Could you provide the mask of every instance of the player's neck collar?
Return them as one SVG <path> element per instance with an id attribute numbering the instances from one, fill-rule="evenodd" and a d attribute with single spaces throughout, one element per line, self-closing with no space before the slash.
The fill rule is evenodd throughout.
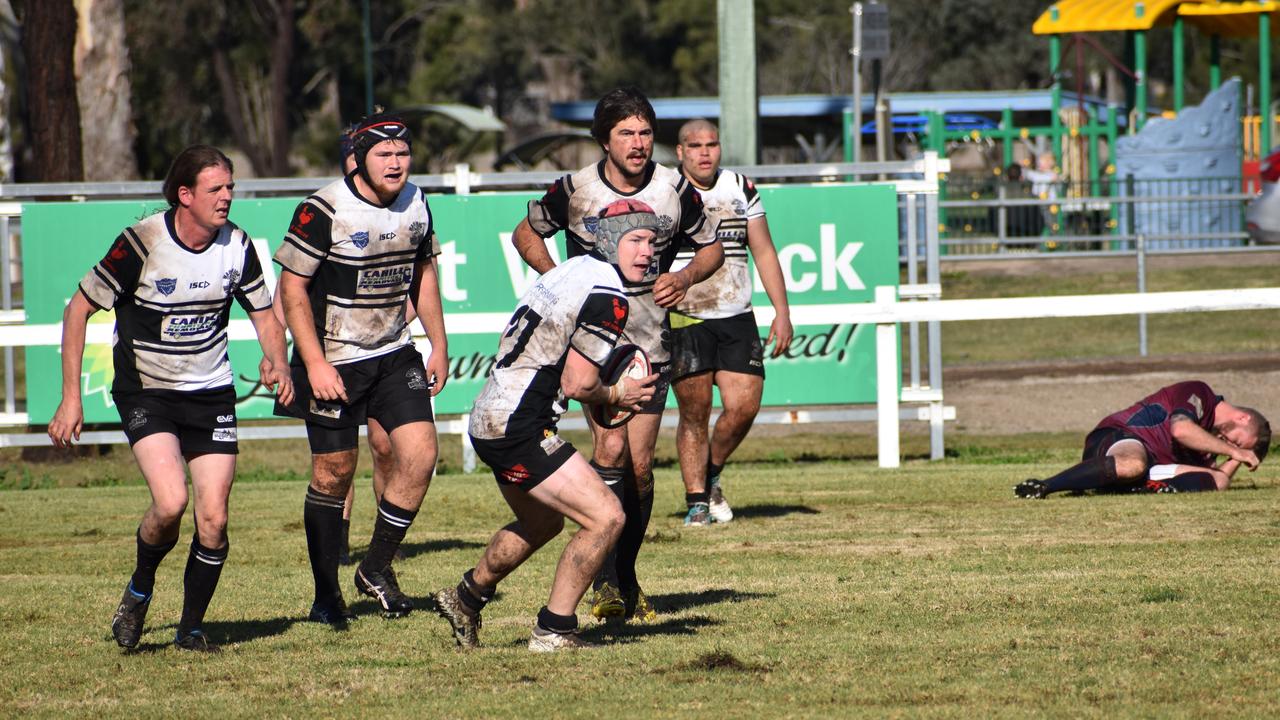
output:
<path id="1" fill-rule="evenodd" d="M 710 183 L 705 187 L 702 186 L 681 167 L 680 174 L 697 190 L 705 192 L 714 188 L 717 184 L 723 170 L 723 168 L 718 168 L 712 178 Z"/>
<path id="2" fill-rule="evenodd" d="M 219 234 L 222 230 L 220 229 L 212 233 L 206 242 L 201 247 L 196 248 L 187 242 L 181 239 L 177 230 L 176 220 L 177 214 L 177 208 L 171 208 L 164 213 L 164 219 L 167 230 L 172 240 L 182 249 L 193 254 L 200 254 L 204 252 L 213 245 Z"/>
<path id="3" fill-rule="evenodd" d="M 366 204 L 379 209 L 385 209 L 391 207 L 399 198 L 401 194 L 398 194 L 388 202 L 384 204 L 380 202 L 372 201 L 361 192 L 359 186 L 356 182 L 356 177 L 359 173 L 358 169 L 348 174 L 344 177 L 344 181 L 351 193 L 358 199 Z M 370 184 L 369 189 L 377 198 L 376 193 Z M 405 190 L 410 186 L 406 183 Z"/>
<path id="4" fill-rule="evenodd" d="M 600 160 L 597 166 L 598 175 L 603 183 L 611 190 L 618 195 L 626 197 L 633 196 L 639 193 L 645 189 L 653 177 L 656 167 L 656 163 L 650 159 L 646 164 L 641 180 L 637 185 L 635 189 L 631 191 L 625 191 L 621 190 L 612 184 L 609 180 L 606 171 L 606 165 L 608 159 L 607 157 Z"/>

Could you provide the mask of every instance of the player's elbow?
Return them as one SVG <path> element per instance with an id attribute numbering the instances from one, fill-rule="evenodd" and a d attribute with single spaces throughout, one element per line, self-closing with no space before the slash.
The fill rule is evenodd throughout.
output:
<path id="1" fill-rule="evenodd" d="M 590 396 L 592 390 L 596 384 L 596 378 L 587 378 L 580 374 L 567 372 L 562 376 L 561 385 L 562 390 L 566 397 L 575 400 L 585 403 Z"/>

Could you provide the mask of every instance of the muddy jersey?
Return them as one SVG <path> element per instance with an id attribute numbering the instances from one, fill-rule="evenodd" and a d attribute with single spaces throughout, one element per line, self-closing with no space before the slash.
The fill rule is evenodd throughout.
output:
<path id="1" fill-rule="evenodd" d="M 336 365 L 391 353 L 413 341 L 405 315 L 405 307 L 417 264 L 430 261 L 437 251 L 431 214 L 424 192 L 409 182 L 389 206 L 372 204 L 357 193 L 353 174 L 326 186 L 300 203 L 274 260 L 289 272 L 309 278 L 308 292 L 316 333 L 329 363 Z"/>
<path id="2" fill-rule="evenodd" d="M 245 233 L 228 221 L 205 248 L 195 252 L 179 241 L 174 226 L 174 210 L 153 214 L 121 232 L 104 258 L 80 281 L 79 290 L 95 308 L 115 311 L 113 393 L 158 389 L 192 391 L 226 387 L 234 382 L 227 354 L 227 331 L 232 297 L 248 312 L 270 309 L 271 299 L 256 252 Z"/>
<path id="3" fill-rule="evenodd" d="M 1187 417 L 1209 433 L 1213 434 L 1215 408 L 1222 399 L 1205 383 L 1198 381 L 1187 381 L 1165 387 L 1126 409 L 1104 418 L 1097 427 L 1120 429 L 1138 438 L 1142 443 L 1156 464 L 1184 464 L 1208 467 L 1212 465 L 1215 456 L 1183 447 L 1174 440 L 1171 430 L 1173 417 L 1180 415 Z"/>
<path id="4" fill-rule="evenodd" d="M 677 309 L 682 314 L 701 319 L 712 319 L 733 317 L 751 311 L 752 274 L 748 261 L 747 229 L 749 220 L 766 215 L 760 197 L 752 181 L 732 171 L 721 169 L 710 190 L 700 190 L 708 222 L 715 226 L 717 237 L 723 245 L 724 263 L 718 270 L 705 280 L 691 287 Z M 688 264 L 693 256 L 692 250 L 681 248 L 671 269 L 678 270 Z"/>
<path id="5" fill-rule="evenodd" d="M 522 298 L 501 338 L 494 366 L 471 411 L 469 433 L 479 439 L 514 438 L 536 434 L 553 427 L 566 409 L 566 400 L 561 387 L 561 377 L 570 347 L 599 367 L 603 364 L 628 325 L 629 305 L 618 271 L 612 266 L 591 256 L 580 255 L 564 262 L 542 276 Z"/>
<path id="6" fill-rule="evenodd" d="M 590 253 L 596 244 L 595 233 L 600 212 L 614 201 L 628 199 L 641 201 L 652 207 L 659 220 L 660 230 L 655 241 L 653 261 L 641 282 L 624 284 L 624 291 L 631 303 L 627 340 L 643 348 L 656 366 L 666 363 L 670 360 L 667 311 L 653 301 L 652 292 L 657 276 L 670 270 L 678 249 L 686 244 L 696 249 L 715 242 L 714 226 L 706 220 L 699 194 L 685 178 L 670 168 L 649 162 L 640 189 L 626 194 L 611 186 L 604 176 L 605 160 L 556 181 L 542 198 L 529 202 L 528 220 L 532 229 L 545 239 L 562 230 L 566 236 L 569 257 Z"/>

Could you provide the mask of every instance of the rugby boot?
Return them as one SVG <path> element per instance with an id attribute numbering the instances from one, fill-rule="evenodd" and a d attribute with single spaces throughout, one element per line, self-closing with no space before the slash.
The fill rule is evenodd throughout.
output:
<path id="1" fill-rule="evenodd" d="M 131 581 L 127 586 L 121 601 L 113 617 L 111 624 L 112 633 L 118 645 L 123 648 L 132 649 L 138 645 L 143 629 L 145 619 L 152 595 L 141 596 L 134 592 Z"/>
<path id="2" fill-rule="evenodd" d="M 622 592 L 625 606 L 624 620 L 647 624 L 657 621 L 657 612 L 643 591 L 639 587 Z"/>
<path id="3" fill-rule="evenodd" d="M 560 633 L 544 629 L 535 623 L 527 648 L 532 652 L 554 652 L 564 650 L 590 649 L 599 647 L 599 645 L 583 640 L 576 631 L 569 633 Z"/>
<path id="4" fill-rule="evenodd" d="M 479 647 L 478 633 L 482 625 L 480 613 L 473 611 L 464 604 L 459 596 L 456 587 L 450 587 L 441 590 L 433 595 L 437 613 L 450 623 L 454 637 L 459 647 L 463 649 L 471 649 Z"/>
<path id="5" fill-rule="evenodd" d="M 341 594 L 327 601 L 315 601 L 311 607 L 308 617 L 308 621 L 326 624 L 338 628 L 344 628 L 358 617 L 350 611 Z"/>
<path id="6" fill-rule="evenodd" d="M 721 484 L 718 477 L 712 479 L 710 484 L 708 512 L 713 522 L 720 523 L 726 523 L 733 520 L 734 516 L 733 512 L 724 496 Z"/>
<path id="7" fill-rule="evenodd" d="M 357 568 L 354 580 L 357 590 L 364 594 L 377 600 L 382 609 L 383 617 L 389 619 L 399 618 L 408 615 L 414 608 L 412 601 L 400 591 L 394 569 L 389 565 L 380 571 L 368 571 L 362 566 Z"/>
<path id="8" fill-rule="evenodd" d="M 184 634 L 176 635 L 174 643 L 175 647 L 181 650 L 201 653 L 216 654 L 221 652 L 221 648 L 210 641 L 207 635 L 201 629 L 193 629 Z"/>
<path id="9" fill-rule="evenodd" d="M 624 601 L 617 587 L 607 582 L 601 585 L 593 591 L 591 606 L 591 615 L 599 621 L 604 621 L 611 618 L 622 618 L 626 610 Z"/>
<path id="10" fill-rule="evenodd" d="M 684 527 L 704 527 L 710 524 L 712 521 L 707 503 L 696 502 L 688 507 L 687 513 L 684 522 Z"/>
<path id="11" fill-rule="evenodd" d="M 1017 497 L 1027 499 L 1042 499 L 1046 497 L 1048 493 L 1048 486 L 1044 481 L 1037 479 L 1028 479 L 1018 484 L 1014 488 L 1014 492 Z"/>
<path id="12" fill-rule="evenodd" d="M 1147 480 L 1144 484 L 1135 488 L 1133 492 L 1142 493 L 1175 493 L 1179 492 L 1178 488 L 1165 481 L 1153 480 Z"/>

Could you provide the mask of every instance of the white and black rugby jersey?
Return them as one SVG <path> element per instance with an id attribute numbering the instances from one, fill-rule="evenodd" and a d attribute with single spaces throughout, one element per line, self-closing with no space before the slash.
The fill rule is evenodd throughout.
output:
<path id="1" fill-rule="evenodd" d="M 495 364 L 471 411 L 469 433 L 479 439 L 516 438 L 552 429 L 567 407 L 560 381 L 570 346 L 599 367 L 605 362 L 627 325 L 630 306 L 621 288 L 621 278 L 613 266 L 590 256 L 579 256 L 568 260 L 545 274 L 525 293 L 501 338 Z"/>
<path id="2" fill-rule="evenodd" d="M 179 242 L 174 227 L 174 210 L 151 215 L 121 232 L 104 258 L 84 276 L 78 288 L 92 305 L 103 310 L 115 309 L 113 393 L 157 389 L 192 391 L 223 387 L 234 382 L 227 354 L 227 331 L 232 296 L 250 313 L 271 308 L 271 296 L 264 282 L 261 264 L 246 234 L 228 221 L 205 248 L 196 252 Z"/>
<path id="3" fill-rule="evenodd" d="M 316 333 L 329 363 L 337 365 L 390 353 L 412 342 L 411 331 L 405 319 L 405 306 L 417 264 L 428 262 L 439 253 L 435 240 L 432 217 L 424 192 L 409 182 L 391 204 L 384 207 L 365 200 L 356 190 L 353 174 L 329 184 L 300 203 L 273 261 L 292 273 L 310 278 L 308 292 Z"/>
<path id="4" fill-rule="evenodd" d="M 710 189 L 701 191 L 708 222 L 716 225 L 716 235 L 723 245 L 724 263 L 718 270 L 705 280 L 692 286 L 676 309 L 679 313 L 701 319 L 712 319 L 733 317 L 750 311 L 753 288 L 753 278 L 748 262 L 747 228 L 749 220 L 766 215 L 760 196 L 752 182 L 744 176 L 729 170 L 721 169 Z M 672 267 L 679 270 L 691 261 L 693 252 L 681 248 Z"/>
<path id="5" fill-rule="evenodd" d="M 541 199 L 530 201 L 528 215 L 530 227 L 544 239 L 561 230 L 565 231 L 569 258 L 591 252 L 596 244 L 595 231 L 601 211 L 615 201 L 623 199 L 639 200 L 650 206 L 658 217 L 661 228 L 655 241 L 654 261 L 640 283 L 624 282 L 624 289 L 631 302 L 631 320 L 627 338 L 647 351 L 651 362 L 660 365 L 670 361 L 669 341 L 665 341 L 663 329 L 667 321 L 667 310 L 656 305 L 652 298 L 652 290 L 657 277 L 671 268 L 677 250 L 687 245 L 692 251 L 716 241 L 713 224 L 705 218 L 700 195 L 679 172 L 653 162 L 648 163 L 641 188 L 632 192 L 621 192 L 609 184 L 604 175 L 605 159 L 555 181 Z"/>

